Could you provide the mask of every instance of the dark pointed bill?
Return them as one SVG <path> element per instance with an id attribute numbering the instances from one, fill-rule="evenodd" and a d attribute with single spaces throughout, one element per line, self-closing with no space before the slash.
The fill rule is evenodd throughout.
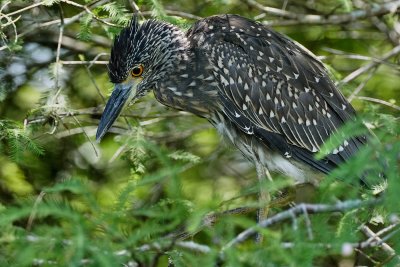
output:
<path id="1" fill-rule="evenodd" d="M 124 107 L 131 99 L 132 84 L 116 84 L 110 98 L 107 103 L 100 120 L 96 135 L 96 140 L 98 143 L 111 127 L 120 114 Z"/>

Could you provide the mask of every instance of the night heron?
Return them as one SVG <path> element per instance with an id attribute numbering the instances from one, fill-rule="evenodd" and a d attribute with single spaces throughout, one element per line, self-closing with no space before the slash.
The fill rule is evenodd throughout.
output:
<path id="1" fill-rule="evenodd" d="M 281 173 L 295 179 L 298 183 L 309 182 L 322 173 L 327 173 L 350 158 L 365 142 L 365 137 L 356 137 L 347 139 L 322 160 L 315 159 L 315 155 L 327 139 L 345 122 L 354 118 L 356 112 L 333 83 L 322 63 L 310 52 L 299 44 L 285 36 L 257 22 L 235 15 L 218 15 L 199 20 L 186 32 L 173 25 L 155 20 L 149 20 L 140 25 L 135 15 L 128 27 L 122 30 L 115 40 L 108 67 L 110 80 L 115 86 L 100 121 L 96 137 L 98 142 L 106 133 L 128 102 L 139 98 L 152 91 L 159 102 L 173 108 L 190 112 L 207 119 L 222 135 L 227 137 L 241 152 L 247 158 L 255 163 L 259 177 L 266 177 L 264 168 Z"/>

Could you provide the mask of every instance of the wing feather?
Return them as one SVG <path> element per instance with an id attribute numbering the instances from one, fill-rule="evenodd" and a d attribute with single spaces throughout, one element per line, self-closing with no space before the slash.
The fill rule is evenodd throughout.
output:
<path id="1" fill-rule="evenodd" d="M 266 143 L 269 147 L 278 151 L 284 155 L 290 155 L 324 172 L 328 172 L 334 167 L 351 156 L 364 141 L 355 137 L 348 141 L 349 145 L 343 145 L 340 150 L 335 151 L 324 160 L 320 161 L 314 159 L 314 154 L 319 150 L 326 139 L 346 121 L 354 117 L 355 111 L 333 84 L 321 62 L 306 49 L 288 38 L 262 25 L 235 15 L 223 15 L 203 20 L 199 25 L 195 25 L 189 33 L 198 41 L 197 48 L 207 55 L 210 63 L 214 68 L 214 76 L 219 85 L 219 93 L 225 114 L 245 133 L 252 134 Z M 202 38 L 195 37 L 202 34 Z"/>

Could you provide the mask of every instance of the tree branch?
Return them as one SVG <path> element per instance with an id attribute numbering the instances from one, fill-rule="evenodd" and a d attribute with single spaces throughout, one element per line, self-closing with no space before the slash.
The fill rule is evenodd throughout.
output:
<path id="1" fill-rule="evenodd" d="M 314 24 L 315 25 L 338 24 L 342 24 L 371 17 L 385 15 L 385 14 L 394 13 L 399 9 L 400 5 L 400 0 L 379 4 L 375 4 L 367 7 L 364 9 L 360 9 L 349 13 L 329 15 L 327 16 L 319 15 L 301 14 L 295 13 L 288 11 L 264 6 L 254 0 L 246 0 L 250 5 L 259 9 L 271 15 L 280 16 L 290 20 L 284 20 L 277 22 L 272 21 L 272 22 L 265 21 L 264 23 L 268 25 L 272 25 L 277 24 L 282 25 Z"/>
<path id="2" fill-rule="evenodd" d="M 387 53 L 383 55 L 382 59 L 378 61 L 374 61 L 366 65 L 365 65 L 354 71 L 348 75 L 336 85 L 340 86 L 343 84 L 349 83 L 351 81 L 355 79 L 359 76 L 373 68 L 376 67 L 382 63 L 379 62 L 385 61 L 392 57 L 398 55 L 396 54 L 400 54 L 400 45 L 396 46 L 392 50 Z"/>
<path id="3" fill-rule="evenodd" d="M 259 228 L 266 228 L 272 225 L 285 220 L 292 218 L 296 215 L 302 214 L 306 211 L 309 213 L 323 213 L 339 211 L 345 211 L 355 209 L 362 207 L 375 205 L 381 201 L 377 199 L 378 200 L 361 201 L 363 200 L 351 200 L 331 205 L 327 204 L 300 204 L 288 210 L 279 213 L 269 218 L 262 221 L 256 225 L 242 232 L 237 236 L 229 242 L 222 248 L 222 252 L 231 247 L 246 240 L 251 236 L 257 233 Z"/>
<path id="4" fill-rule="evenodd" d="M 60 1 L 70 5 L 83 9 L 86 13 L 90 15 L 96 20 L 106 25 L 114 27 L 119 27 L 121 28 L 122 26 L 115 24 L 109 22 L 100 18 L 93 13 L 87 6 L 79 4 L 69 0 L 62 0 Z"/>
<path id="5" fill-rule="evenodd" d="M 400 106 L 398 106 L 389 102 L 379 99 L 370 97 L 360 96 L 356 96 L 355 98 L 357 99 L 364 100 L 372 102 L 377 103 L 388 106 L 395 109 L 400 111 Z"/>

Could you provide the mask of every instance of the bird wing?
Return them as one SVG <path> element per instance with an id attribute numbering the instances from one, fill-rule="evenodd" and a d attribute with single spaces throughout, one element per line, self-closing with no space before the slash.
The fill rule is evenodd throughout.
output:
<path id="1" fill-rule="evenodd" d="M 199 22 L 188 32 L 197 44 L 197 49 L 207 57 L 212 65 L 215 78 L 219 84 L 218 88 L 225 115 L 239 127 L 243 132 L 254 135 L 286 157 L 293 157 L 310 165 L 326 173 L 351 156 L 364 141 L 355 137 L 346 141 L 323 160 L 319 161 L 314 158 L 314 154 L 319 151 L 324 141 L 346 121 L 354 117 L 355 111 L 333 84 L 321 62 L 306 49 L 288 38 L 258 23 L 235 15 L 223 15 L 209 18 Z"/>

